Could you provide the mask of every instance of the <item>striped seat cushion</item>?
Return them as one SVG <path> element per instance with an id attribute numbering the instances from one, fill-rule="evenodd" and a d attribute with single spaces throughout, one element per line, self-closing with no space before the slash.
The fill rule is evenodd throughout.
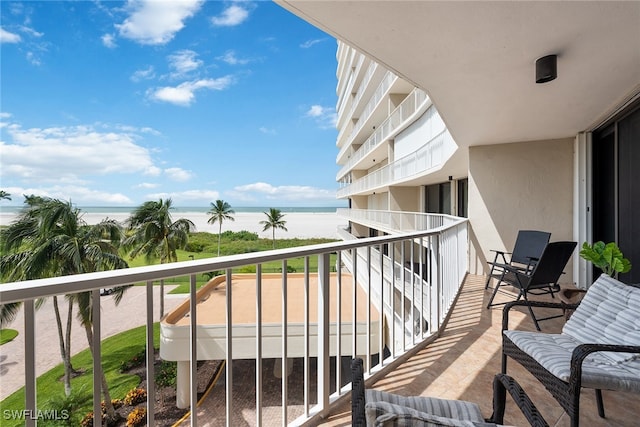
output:
<path id="1" fill-rule="evenodd" d="M 532 357 L 552 374 L 564 381 L 569 381 L 571 355 L 576 345 L 590 343 L 628 345 L 640 346 L 640 288 L 626 285 L 606 275 L 601 275 L 589 289 L 579 306 L 564 326 L 561 334 L 546 334 L 537 332 L 515 331 L 504 331 L 505 335 L 517 346 Z M 637 354 L 610 352 L 597 352 L 588 356 L 583 363 L 582 387 L 640 392 L 640 359 Z"/>
<path id="2" fill-rule="evenodd" d="M 564 326 L 562 333 L 572 337 L 578 342 L 583 343 L 615 344 L 624 345 L 640 345 L 640 288 L 626 285 L 606 275 L 601 275 L 589 289 L 579 306 Z M 638 357 L 627 353 L 608 353 L 594 354 L 594 360 L 599 359 L 604 363 L 616 363 L 628 361 Z"/>
<path id="3" fill-rule="evenodd" d="M 538 363 L 555 376 L 568 383 L 570 375 L 570 366 L 572 351 L 580 342 L 565 334 L 549 334 L 537 332 L 519 331 L 512 330 L 503 332 L 517 347 L 534 358 Z M 582 386 L 590 388 L 640 392 L 640 360 L 635 359 L 622 363 L 615 363 L 610 359 L 605 358 L 607 353 L 601 353 L 605 355 L 586 359 L 583 363 Z"/>
<path id="4" fill-rule="evenodd" d="M 384 402 L 439 417 L 478 422 L 484 422 L 479 406 L 475 403 L 463 401 L 442 399 L 430 397 L 414 396 L 407 397 L 389 393 L 380 390 L 370 389 L 365 390 L 365 401 L 368 406 L 369 403 L 376 404 L 380 402 Z"/>
<path id="5" fill-rule="evenodd" d="M 477 422 L 439 416 L 424 412 L 418 411 L 412 408 L 394 404 L 389 402 L 381 401 L 375 402 L 367 402 L 365 406 L 365 411 L 367 426 L 384 427 L 495 427 L 495 424 L 486 423 L 482 420 Z"/>

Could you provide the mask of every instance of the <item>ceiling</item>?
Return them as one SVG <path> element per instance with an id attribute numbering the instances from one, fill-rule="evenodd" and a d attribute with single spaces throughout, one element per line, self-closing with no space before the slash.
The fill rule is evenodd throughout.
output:
<path id="1" fill-rule="evenodd" d="M 640 1 L 510 1 L 337 1 L 275 0 L 278 4 L 315 26 L 364 53 L 427 92 L 438 109 L 458 145 L 465 146 L 574 137 L 578 132 L 592 129 L 640 91 Z M 558 78 L 545 84 L 535 84 L 535 59 L 550 54 L 558 54 Z"/>

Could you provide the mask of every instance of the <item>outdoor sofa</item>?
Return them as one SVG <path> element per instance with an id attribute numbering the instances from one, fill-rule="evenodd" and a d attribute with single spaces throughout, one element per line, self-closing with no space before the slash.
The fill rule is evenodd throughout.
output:
<path id="1" fill-rule="evenodd" d="M 603 273 L 589 288 L 579 304 L 571 305 L 532 301 L 517 301 L 509 303 L 504 307 L 502 331 L 503 344 L 502 373 L 507 373 L 507 359 L 511 358 L 519 363 L 541 382 L 570 417 L 572 427 L 579 426 L 580 394 L 582 388 L 595 389 L 599 415 L 605 417 L 601 390 L 614 390 L 619 392 L 640 393 L 640 285 L 627 285 Z M 508 328 L 509 312 L 513 307 L 526 304 L 541 308 L 576 309 L 558 334 L 512 330 Z"/>

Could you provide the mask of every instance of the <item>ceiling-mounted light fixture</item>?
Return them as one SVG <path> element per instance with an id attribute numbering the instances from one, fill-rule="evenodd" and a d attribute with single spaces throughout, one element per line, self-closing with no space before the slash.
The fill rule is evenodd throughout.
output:
<path id="1" fill-rule="evenodd" d="M 547 55 L 536 60 L 536 83 L 545 83 L 554 80 L 557 76 L 557 55 Z"/>

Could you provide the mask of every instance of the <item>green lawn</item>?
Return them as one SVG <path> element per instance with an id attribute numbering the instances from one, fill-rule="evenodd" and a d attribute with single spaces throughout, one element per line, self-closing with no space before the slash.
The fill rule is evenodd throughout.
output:
<path id="1" fill-rule="evenodd" d="M 259 239 L 255 233 L 242 232 L 222 232 L 220 256 L 264 251 L 273 249 L 273 243 L 271 239 Z M 218 235 L 204 232 L 190 233 L 189 243 L 186 250 L 177 250 L 178 261 L 187 261 L 193 259 L 202 259 L 213 258 L 217 256 Z M 276 239 L 276 249 L 304 246 L 332 242 L 336 239 Z M 164 281 L 166 285 L 180 285 L 170 293 L 188 293 L 190 280 L 188 276 L 183 276 Z M 288 259 L 288 271 L 304 272 L 304 258 Z M 270 262 L 262 265 L 262 273 L 270 273 L 281 272 L 282 262 Z M 132 259 L 125 257 L 130 267 L 145 266 L 149 264 L 143 256 Z M 255 273 L 255 265 L 242 267 L 232 270 L 237 273 Z M 208 282 L 210 278 L 203 274 L 196 277 L 198 289 Z M 310 257 L 309 266 L 311 272 L 317 272 L 317 257 Z M 334 267 L 336 256 L 332 253 L 330 265 Z"/>
<path id="2" fill-rule="evenodd" d="M 145 349 L 146 341 L 145 331 L 146 327 L 142 326 L 110 337 L 102 341 L 102 365 L 109 387 L 112 399 L 122 399 L 128 391 L 138 386 L 140 380 L 138 376 L 120 373 L 119 369 L 121 364 L 129 361 Z M 85 414 L 92 411 L 93 371 L 93 363 L 89 348 L 72 357 L 72 366 L 78 370 L 84 370 L 84 374 L 72 379 L 73 400 L 77 403 L 78 407 L 74 412 L 68 425 L 80 425 L 80 421 Z M 61 364 L 37 378 L 37 394 L 38 410 L 56 410 L 61 411 L 64 398 L 64 387 L 61 379 L 63 375 L 63 365 Z M 16 410 L 20 411 L 24 409 L 24 388 L 21 388 L 0 403 L 3 415 L 6 411 Z M 2 417 L 0 425 L 10 427 L 24 425 L 24 420 L 7 420 Z M 159 325 L 157 322 L 154 326 L 154 341 L 159 347 Z M 47 425 L 39 421 L 37 425 Z"/>
<path id="3" fill-rule="evenodd" d="M 13 329 L 0 329 L 0 345 L 2 345 L 11 341 L 18 335 L 18 331 L 17 331 Z"/>

